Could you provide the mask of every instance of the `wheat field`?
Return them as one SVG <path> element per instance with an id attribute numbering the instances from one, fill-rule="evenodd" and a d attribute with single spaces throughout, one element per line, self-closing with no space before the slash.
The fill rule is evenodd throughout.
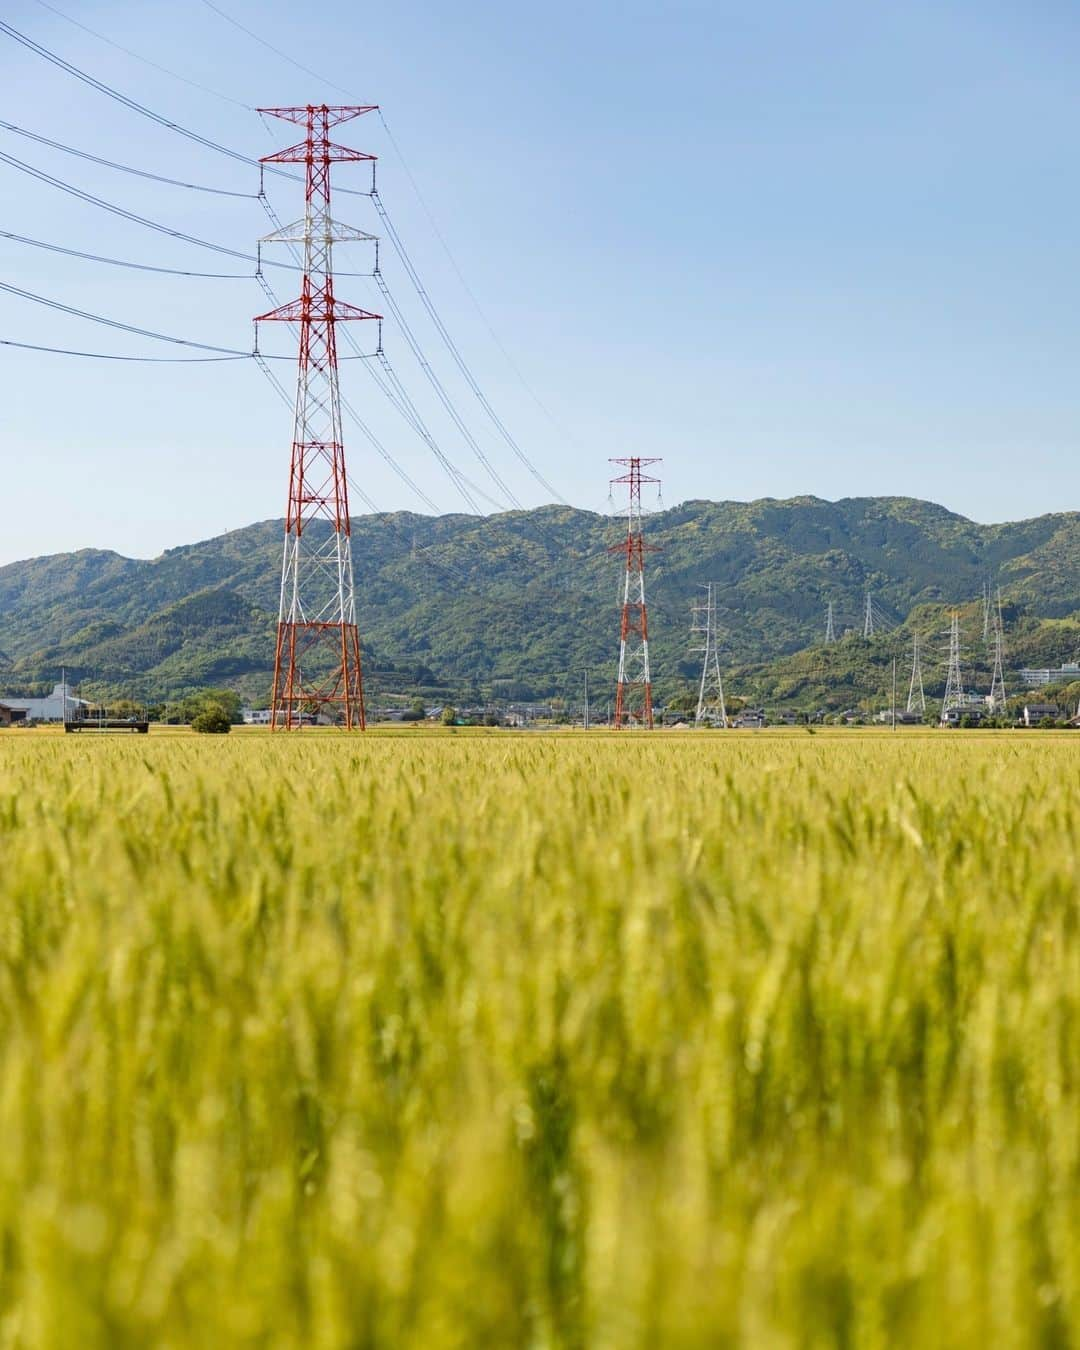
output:
<path id="1" fill-rule="evenodd" d="M 0 739 L 0 1347 L 361 1347 L 1068 1346 L 1080 1343 L 1080 798 L 1074 741 L 1062 734 L 505 735 L 434 734 L 68 738 L 15 730 Z"/>

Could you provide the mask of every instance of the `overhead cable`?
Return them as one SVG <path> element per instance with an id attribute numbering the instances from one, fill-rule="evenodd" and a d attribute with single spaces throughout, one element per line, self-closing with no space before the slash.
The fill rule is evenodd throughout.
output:
<path id="1" fill-rule="evenodd" d="M 141 336 L 182 346 L 233 356 L 250 356 L 251 354 L 206 343 L 173 337 L 89 312 L 0 281 L 0 290 L 67 314 Z"/>
<path id="2" fill-rule="evenodd" d="M 376 189 L 372 193 L 372 200 L 393 246 L 423 305 L 456 366 L 499 434 L 536 481 L 562 504 L 568 504 L 534 465 L 496 413 L 474 376 L 433 303 Z"/>
<path id="3" fill-rule="evenodd" d="M 241 353 L 204 357 L 156 357 L 134 356 L 53 347 L 8 339 L 0 339 L 0 345 L 32 351 L 73 356 L 90 359 L 137 363 L 211 363 L 251 359 L 251 353 Z"/>
<path id="4" fill-rule="evenodd" d="M 496 346 L 517 378 L 522 387 L 561 438 L 569 442 L 576 440 L 564 428 L 529 383 L 515 360 L 500 338 L 459 265 L 427 201 L 381 108 L 378 111 L 379 120 L 412 189 L 446 257 L 465 292 Z"/>
<path id="5" fill-rule="evenodd" d="M 481 509 L 471 495 L 461 473 L 443 452 L 426 428 L 417 412 L 414 420 L 410 419 L 400 404 L 393 404 L 418 433 L 439 462 L 472 511 L 482 515 Z M 341 404 L 376 450 L 421 498 L 437 509 L 427 496 L 404 472 L 362 419 L 345 397 L 341 395 Z M 281 222 L 270 202 L 265 197 L 261 199 L 266 214 L 276 229 L 281 229 Z M 269 282 L 260 273 L 258 281 L 275 306 L 280 302 Z M 366 364 L 365 368 L 385 395 L 390 397 L 373 364 Z M 356 342 L 346 324 L 343 333 L 346 342 L 356 351 Z M 290 242 L 286 246 L 292 258 L 298 259 L 299 255 Z M 386 365 L 385 353 L 379 353 L 380 364 Z M 295 334 L 295 326 L 290 324 L 288 329 Z"/>
<path id="6" fill-rule="evenodd" d="M 271 260 L 262 263 L 259 257 L 196 237 L 140 215 L 88 192 L 64 180 L 51 175 L 24 161 L 0 151 L 0 161 L 85 202 L 139 225 L 179 240 L 248 262 L 294 272 L 300 270 L 295 265 Z M 340 273 L 345 276 L 372 276 L 370 273 Z M 219 275 L 191 273 L 178 269 L 183 275 Z M 104 258 L 94 258 L 98 261 L 112 261 Z M 151 270 L 169 271 L 174 269 L 158 269 Z M 34 242 L 24 238 L 22 242 Z"/>
<path id="7" fill-rule="evenodd" d="M 178 180 L 103 158 L 56 141 L 4 120 L 0 120 L 0 128 L 96 164 L 160 183 L 213 194 L 251 200 L 256 199 L 258 194 L 253 192 L 241 192 Z"/>
<path id="8" fill-rule="evenodd" d="M 442 405 L 466 442 L 473 451 L 495 484 L 513 506 L 520 508 L 522 504 L 498 473 L 468 428 L 435 371 L 426 357 L 413 331 L 381 274 L 376 273 L 376 282 L 418 364 Z"/>
<path id="9" fill-rule="evenodd" d="M 99 92 L 155 123 L 209 149 L 252 167 L 259 167 L 259 161 L 232 148 L 210 139 L 159 113 L 70 63 L 56 53 L 31 39 L 0 19 L 0 31 L 40 57 Z M 295 182 L 303 182 L 296 175 L 280 169 L 273 165 L 265 165 L 265 171 Z M 338 188 L 339 192 L 354 193 L 349 188 Z"/>
<path id="10" fill-rule="evenodd" d="M 362 419 L 346 398 L 339 394 L 341 406 L 353 420 L 361 432 L 380 456 L 400 479 L 433 511 L 438 514 L 439 508 L 423 490 L 397 462 L 366 422 Z M 275 307 L 281 302 L 261 272 L 257 278 L 265 293 Z M 295 324 L 289 323 L 285 326 L 290 333 L 296 334 Z M 292 401 L 286 392 L 286 400 L 292 407 Z M 281 392 L 280 381 L 274 380 Z M 367 364 L 365 369 L 372 369 Z M 348 357 L 338 359 L 353 359 Z"/>
<path id="11" fill-rule="evenodd" d="M 122 45 L 75 19 L 70 15 L 44 0 L 35 0 L 40 6 L 98 40 L 133 59 L 188 86 L 209 94 L 246 111 L 252 111 L 251 106 L 218 90 L 182 75 Z"/>
<path id="12" fill-rule="evenodd" d="M 140 225 L 179 240 L 248 262 L 257 263 L 256 257 L 228 247 L 190 235 L 157 222 L 98 197 L 61 179 L 55 177 L 13 156 L 0 151 L 0 161 L 85 202 Z M 276 263 L 272 265 L 292 270 L 288 264 Z"/>
<path id="13" fill-rule="evenodd" d="M 188 278 L 231 279 L 254 280 L 254 273 L 209 273 L 162 267 L 125 260 L 111 258 L 65 247 L 6 231 L 0 230 L 0 237 L 60 254 L 86 260 L 137 270 L 162 274 L 182 276 Z"/>
<path id="14" fill-rule="evenodd" d="M 225 21 L 280 58 L 327 87 L 333 89 L 347 97 L 354 98 L 354 94 L 328 80 L 324 76 L 299 62 L 294 58 L 272 44 L 255 31 L 248 28 L 209 0 L 203 0 L 204 5 Z"/>
<path id="15" fill-rule="evenodd" d="M 172 344 L 221 354 L 233 358 L 253 359 L 256 353 L 243 351 L 176 337 L 160 333 L 99 315 L 32 292 L 0 280 L 0 290 L 58 311 L 122 331 Z M 291 360 L 292 357 L 261 354 L 263 360 Z M 369 359 L 373 354 L 361 354 L 356 358 L 345 357 L 341 359 Z"/>

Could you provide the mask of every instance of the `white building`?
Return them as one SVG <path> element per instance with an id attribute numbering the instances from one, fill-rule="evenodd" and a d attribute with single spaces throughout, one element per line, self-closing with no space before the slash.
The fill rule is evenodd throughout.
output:
<path id="1" fill-rule="evenodd" d="M 24 712 L 26 721 L 61 722 L 71 720 L 78 716 L 82 710 L 89 706 L 86 701 L 75 697 L 70 686 L 65 683 L 58 683 L 48 697 L 28 699 L 4 696 L 3 703 L 12 710 Z"/>
<path id="2" fill-rule="evenodd" d="M 270 725 L 272 720 L 272 709 L 258 709 L 244 708 L 240 710 L 242 719 L 244 725 Z"/>
<path id="3" fill-rule="evenodd" d="M 1024 668 L 1019 671 L 1020 683 L 1026 688 L 1035 688 L 1048 685 L 1052 683 L 1069 683 L 1080 679 L 1080 663 L 1065 663 L 1056 669 L 1045 668 L 1041 669 Z"/>

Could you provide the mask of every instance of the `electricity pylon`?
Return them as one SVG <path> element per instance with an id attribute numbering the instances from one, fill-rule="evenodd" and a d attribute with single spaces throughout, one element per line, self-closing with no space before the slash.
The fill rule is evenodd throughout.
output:
<path id="1" fill-rule="evenodd" d="M 926 706 L 921 665 L 920 636 L 918 629 L 915 629 L 913 635 L 913 653 L 912 670 L 907 703 L 907 712 L 925 715 Z"/>
<path id="2" fill-rule="evenodd" d="M 644 562 L 645 553 L 654 550 L 644 542 L 642 521 L 641 490 L 642 483 L 659 483 L 659 479 L 642 474 L 642 467 L 660 462 L 659 458 L 612 458 L 611 463 L 628 466 L 628 472 L 610 481 L 610 485 L 625 484 L 628 488 L 627 533 L 625 542 L 612 548 L 611 552 L 622 553 L 626 559 L 621 612 L 619 661 L 614 726 L 617 731 L 636 724 L 652 730 L 653 720 Z"/>
<path id="3" fill-rule="evenodd" d="M 1006 694 L 1003 671 L 1004 647 L 1003 619 L 1001 609 L 1000 588 L 997 593 L 996 604 L 994 608 L 992 641 L 994 652 L 994 662 L 992 682 L 988 703 L 992 712 L 997 713 L 1004 711 L 1006 700 Z"/>
<path id="4" fill-rule="evenodd" d="M 706 603 L 693 606 L 693 622 L 691 632 L 701 637 L 700 644 L 691 648 L 691 652 L 703 654 L 702 670 L 699 687 L 699 695 L 695 717 L 695 725 L 699 726 L 704 722 L 725 728 L 728 724 L 722 678 L 718 655 L 718 639 L 714 582 L 705 585 Z"/>
<path id="5" fill-rule="evenodd" d="M 867 639 L 874 635 L 874 619 L 872 599 L 871 594 L 868 588 L 865 595 L 864 628 L 863 637 Z"/>
<path id="6" fill-rule="evenodd" d="M 374 236 L 334 221 L 330 213 L 332 162 L 373 162 L 374 156 L 335 144 L 330 139 L 330 128 L 373 110 L 374 106 L 330 107 L 323 105 L 259 110 L 303 127 L 306 137 L 298 144 L 263 158 L 263 163 L 305 165 L 305 214 L 301 221 L 273 232 L 264 242 L 300 243 L 303 249 L 301 297 L 257 317 L 256 322 L 275 320 L 299 325 L 299 354 L 272 699 L 271 728 L 299 728 L 310 714 L 329 713 L 348 728 L 364 728 L 363 690 L 351 546 L 351 525 L 341 422 L 335 325 L 346 320 L 380 320 L 380 316 L 334 298 L 333 245 L 338 242 L 374 240 Z"/>
<path id="7" fill-rule="evenodd" d="M 942 726 L 948 724 L 948 712 L 964 707 L 965 701 L 962 684 L 959 621 L 959 614 L 955 612 L 951 615 L 950 634 L 950 645 L 947 680 L 940 721 Z"/>
<path id="8" fill-rule="evenodd" d="M 834 609 L 833 602 L 829 600 L 827 608 L 825 643 L 833 643 L 836 639 L 834 621 Z"/>
<path id="9" fill-rule="evenodd" d="M 983 630 L 983 640 L 985 644 L 991 640 L 993 623 L 992 616 L 992 587 L 988 577 L 982 584 Z"/>

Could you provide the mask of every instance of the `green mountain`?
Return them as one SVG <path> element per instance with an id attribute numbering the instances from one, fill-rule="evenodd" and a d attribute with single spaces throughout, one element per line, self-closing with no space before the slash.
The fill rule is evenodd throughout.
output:
<path id="1" fill-rule="evenodd" d="M 931 503 L 905 498 L 852 498 L 834 503 L 803 497 L 746 503 L 691 501 L 648 518 L 650 615 L 655 683 L 662 698 L 687 690 L 696 670 L 689 648 L 690 609 L 706 580 L 717 583 L 726 659 L 734 691 L 756 698 L 833 706 L 877 696 L 913 621 L 924 633 L 929 691 L 935 682 L 945 607 L 965 605 L 965 637 L 974 660 L 983 661 L 980 607 L 972 604 L 988 576 L 1003 590 L 1012 663 L 1058 664 L 1080 650 L 1080 513 L 1063 513 L 984 527 Z M 521 699 L 575 693 L 587 665 L 599 690 L 614 671 L 619 587 L 621 520 L 559 506 L 485 517 L 397 514 L 357 518 L 354 549 L 367 682 L 375 699 L 424 687 L 453 695 Z M 62 666 L 91 693 L 167 699 L 209 686 L 230 686 L 253 700 L 267 697 L 272 658 L 282 523 L 270 520 L 143 561 L 93 549 L 0 567 L 0 688 L 25 693 L 54 683 Z M 867 588 L 882 619 L 898 630 L 863 643 L 862 613 Z M 842 640 L 823 648 L 825 609 L 831 599 Z"/>

